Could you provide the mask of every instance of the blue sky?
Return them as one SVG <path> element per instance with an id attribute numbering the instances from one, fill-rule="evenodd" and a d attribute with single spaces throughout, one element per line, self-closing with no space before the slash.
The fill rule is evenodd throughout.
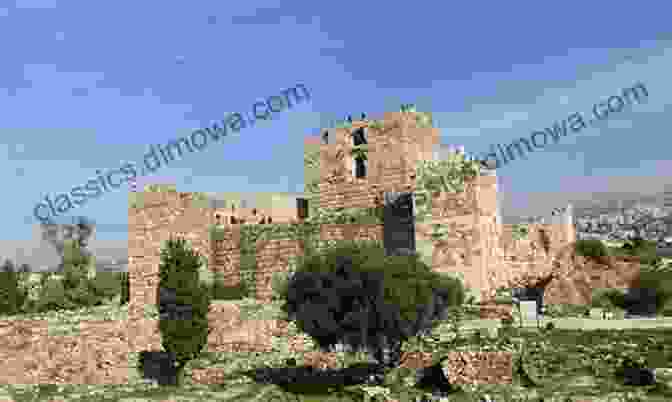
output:
<path id="1" fill-rule="evenodd" d="M 2 212 L 5 241 L 24 241 L 34 237 L 36 221 L 32 214 L 33 205 L 46 195 L 60 193 L 126 161 L 140 160 L 150 144 L 164 144 L 230 112 L 247 111 L 252 103 L 300 83 L 311 89 L 311 102 L 283 112 L 271 121 L 266 121 L 178 161 L 144 181 L 176 183 L 180 191 L 303 191 L 303 137 L 318 132 L 322 123 L 351 114 L 397 111 L 401 103 L 415 103 L 420 111 L 432 111 L 441 128 L 443 143 L 464 145 L 468 151 L 483 152 L 493 143 L 507 143 L 577 111 L 588 113 L 592 105 L 640 81 L 650 90 L 648 102 L 620 113 L 598 127 L 592 127 L 500 169 L 503 209 L 522 213 L 561 206 L 568 194 L 588 194 L 593 191 L 654 189 L 669 181 L 672 107 L 672 34 L 669 21 L 672 5 L 668 2 L 443 2 L 386 3 L 249 1 L 243 2 L 99 2 L 43 0 L 0 1 L 0 46 L 4 51 L 0 67 L 0 174 L 6 189 Z M 100 223 L 96 237 L 102 241 L 125 242 L 128 188 L 121 187 L 70 211 L 70 215 L 86 215 Z"/>

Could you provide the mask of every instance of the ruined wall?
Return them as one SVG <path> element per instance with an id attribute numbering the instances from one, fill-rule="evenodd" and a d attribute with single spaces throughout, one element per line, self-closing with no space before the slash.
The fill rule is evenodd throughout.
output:
<path id="1" fill-rule="evenodd" d="M 219 273 L 223 284 L 227 286 L 235 286 L 239 285 L 241 281 L 240 266 L 240 225 L 228 225 L 224 226 L 218 226 L 218 230 L 221 231 L 221 235 L 212 240 L 210 256 L 208 263 L 208 270 L 213 273 Z"/>
<path id="2" fill-rule="evenodd" d="M 274 239 L 272 240 L 262 240 L 258 241 L 256 247 L 257 265 L 255 273 L 256 289 L 256 298 L 261 301 L 267 301 L 271 299 L 272 294 L 271 279 L 274 272 L 286 272 L 291 259 L 299 255 L 303 254 L 303 245 L 301 241 L 288 239 Z"/>
<path id="3" fill-rule="evenodd" d="M 167 192 L 144 192 L 135 194 L 142 198 L 142 205 L 129 208 L 129 241 L 128 245 L 129 261 L 128 267 L 130 287 L 129 318 L 136 319 L 142 317 L 144 305 L 155 305 L 159 275 L 160 253 L 161 249 L 170 236 L 177 236 L 187 239 L 194 250 L 207 257 L 211 256 L 211 250 L 209 228 L 213 222 L 212 209 L 195 207 L 193 202 L 193 194 L 189 193 Z"/>
<path id="4" fill-rule="evenodd" d="M 286 239 L 258 240 L 257 247 L 257 268 L 255 272 L 256 286 L 256 297 L 261 301 L 269 301 L 272 295 L 271 279 L 274 272 L 286 272 L 291 261 L 304 253 L 304 245 L 302 241 Z M 359 240 L 375 240 L 382 241 L 382 225 L 331 224 L 321 226 L 320 240 L 326 241 Z"/>
<path id="5" fill-rule="evenodd" d="M 79 324 L 79 334 L 72 336 L 50 335 L 50 323 L 45 320 L 0 320 L 0 357 L 3 362 L 3 370 L 0 370 L 0 384 L 125 384 L 128 380 L 128 338 L 124 321 L 84 321 Z"/>
<path id="6" fill-rule="evenodd" d="M 573 269 L 551 282 L 544 292 L 544 303 L 555 304 L 589 305 L 592 299 L 594 289 L 619 288 L 623 289 L 638 286 L 635 280 L 638 276 L 640 271 L 639 258 L 627 256 L 606 258 L 597 260 L 577 255 L 571 265 Z"/>
<path id="7" fill-rule="evenodd" d="M 460 277 L 467 287 L 476 290 L 483 289 L 486 284 L 485 279 L 486 271 L 496 264 L 493 248 L 499 228 L 496 218 L 496 176 L 480 176 L 465 184 L 465 190 L 460 193 L 442 193 L 432 199 L 432 217 L 430 221 L 417 224 L 418 230 L 417 237 L 423 245 L 421 251 L 427 253 L 430 249 L 432 253 L 432 267 L 437 272 L 448 273 Z M 443 224 L 449 229 L 446 238 L 431 240 L 432 224 Z M 430 242 L 432 247 L 425 246 Z"/>
<path id="8" fill-rule="evenodd" d="M 499 287 L 512 287 L 513 283 L 522 284 L 539 279 L 553 272 L 559 273 L 571 269 L 572 262 L 567 260 L 567 250 L 571 249 L 572 243 L 573 226 L 569 227 L 563 224 L 530 224 L 527 238 L 515 240 L 512 233 L 513 225 L 502 225 L 498 246 L 494 250 L 497 257 L 497 263 L 492 265 L 494 269 L 488 269 L 487 298 L 494 297 L 494 291 Z"/>
<path id="9" fill-rule="evenodd" d="M 497 178 L 494 174 L 480 176 L 470 183 L 466 183 L 464 192 L 455 194 L 440 194 L 432 200 L 432 219 L 428 222 L 418 223 L 416 237 L 419 251 L 426 253 L 431 252 L 431 263 L 434 271 L 448 273 L 461 277 L 467 287 L 478 291 L 481 300 L 488 300 L 494 297 L 494 291 L 498 288 L 529 277 L 540 277 L 551 272 L 565 255 L 567 248 L 575 238 L 575 227 L 570 224 L 533 224 L 529 226 L 529 234 L 526 239 L 514 240 L 512 234 L 513 225 L 505 225 L 498 221 L 497 206 Z M 439 240 L 431 240 L 432 225 L 438 223 L 445 224 L 449 230 L 446 238 Z M 563 261 L 563 269 L 568 270 L 570 265 Z"/>
<path id="10" fill-rule="evenodd" d="M 134 201 L 141 200 L 136 206 L 129 209 L 129 279 L 131 283 L 131 299 L 137 302 L 134 306 L 149 303 L 154 305 L 156 292 L 154 288 L 158 280 L 158 271 L 160 248 L 171 234 L 183 237 L 190 241 L 194 249 L 206 258 L 209 272 L 221 272 L 224 284 L 233 286 L 240 283 L 240 235 L 241 223 L 249 224 L 297 222 L 295 208 L 273 205 L 269 208 L 210 208 L 197 201 L 191 193 L 166 192 L 144 192 L 132 194 Z M 217 225 L 219 234 L 215 241 L 211 242 L 210 233 L 212 225 Z"/>

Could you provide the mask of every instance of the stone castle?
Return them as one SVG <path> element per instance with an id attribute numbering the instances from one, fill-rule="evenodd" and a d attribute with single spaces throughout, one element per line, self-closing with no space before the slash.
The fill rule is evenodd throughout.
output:
<path id="1" fill-rule="evenodd" d="M 496 288 L 509 285 L 530 274 L 549 271 L 558 253 L 576 240 L 570 211 L 552 223 L 530 224 L 527 239 L 514 239 L 512 225 L 502 224 L 497 201 L 497 177 L 494 171 L 486 170 L 465 186 L 465 192 L 435 194 L 431 201 L 431 219 L 414 225 L 414 246 L 435 271 L 459 275 L 481 300 L 491 298 Z M 416 163 L 420 160 L 437 159 L 440 146 L 439 129 L 420 127 L 411 113 L 386 113 L 376 128 L 367 121 L 354 121 L 351 127 L 331 129 L 320 137 L 308 137 L 305 141 L 305 153 L 319 152 L 319 169 L 306 169 L 305 183 L 318 179 L 320 195 L 306 201 L 319 203 L 319 208 L 369 208 L 381 205 L 387 193 L 413 192 L 415 188 Z M 221 273 L 228 286 L 240 283 L 240 229 L 242 224 L 269 224 L 299 222 L 305 217 L 305 208 L 270 203 L 264 207 L 245 207 L 201 202 L 191 193 L 169 192 L 142 192 L 142 203 L 129 208 L 129 274 L 131 286 L 131 305 L 155 304 L 160 248 L 171 234 L 187 238 L 194 248 L 208 259 L 208 270 Z M 273 272 L 287 270 L 288 260 L 302 252 L 302 244 L 295 239 L 258 241 L 255 274 L 257 300 L 264 300 L 271 296 L 270 279 Z M 384 240 L 384 224 L 331 224 L 321 227 L 320 240 Z M 446 237 L 438 240 L 432 237 L 433 224 L 441 224 L 449 230 Z M 351 154 L 352 147 L 365 143 L 369 149 L 366 160 Z M 209 228 L 217 224 L 225 234 L 217 240 L 211 241 Z M 302 200 L 296 204 L 306 206 Z"/>
<path id="2" fill-rule="evenodd" d="M 185 238 L 207 259 L 207 271 L 221 272 L 230 286 L 241 281 L 240 233 L 244 224 L 271 225 L 278 223 L 299 222 L 306 217 L 306 202 L 269 197 L 250 207 L 228 200 L 214 202 L 192 193 L 142 191 L 129 193 L 129 255 L 130 299 L 127 318 L 120 320 L 80 320 L 76 335 L 55 335 L 47 320 L 0 320 L 0 331 L 3 341 L 0 352 L 13 367 L 0 373 L 0 383 L 127 384 L 134 376 L 136 363 L 130 356 L 144 350 L 162 350 L 157 316 L 145 315 L 146 307 L 155 306 L 161 245 L 173 234 Z M 454 194 L 436 194 L 431 201 L 431 219 L 415 223 L 401 241 L 411 244 L 436 271 L 462 276 L 466 284 L 485 299 L 492 297 L 494 289 L 519 284 L 530 276 L 538 277 L 556 267 L 570 265 L 560 260 L 574 240 L 575 234 L 570 216 L 561 216 L 554 223 L 530 225 L 527 238 L 519 239 L 512 225 L 503 225 L 497 211 L 497 179 L 495 173 L 486 171 L 466 186 L 465 191 Z M 324 142 L 314 136 L 306 140 L 306 152 L 319 152 L 319 168 L 306 168 L 306 183 L 319 182 L 319 197 L 310 197 L 307 202 L 322 209 L 342 207 L 366 208 L 384 203 L 392 192 L 413 192 L 415 188 L 415 165 L 418 160 L 438 158 L 439 133 L 436 128 L 422 128 L 411 113 L 387 113 L 379 126 L 366 122 L 353 122 L 352 127 L 329 130 Z M 235 302 L 211 304 L 208 318 L 211 328 L 206 351 L 213 352 L 251 351 L 265 353 L 273 352 L 272 339 L 279 336 L 304 363 L 318 367 L 337 364 L 333 353 L 306 350 L 302 336 L 288 336 L 286 323 L 276 319 L 246 319 Z M 450 373 L 464 373 L 464 378 L 450 381 L 457 383 L 510 383 L 513 365 L 510 352 L 454 352 L 450 359 L 456 364 Z M 273 272 L 286 270 L 291 258 L 302 253 L 301 241 L 280 238 L 256 241 L 256 299 L 265 300 L 271 296 L 270 279 Z M 383 218 L 383 224 L 331 224 L 320 227 L 320 239 L 377 239 L 389 244 L 389 221 Z M 226 374 L 226 368 L 193 368 L 191 376 L 194 383 L 210 384 L 220 383 Z M 424 352 L 403 357 L 409 368 L 428 366 L 437 356 Z M 367 160 L 349 152 L 354 143 L 367 143 L 369 148 Z M 432 238 L 432 224 L 441 224 L 448 229 L 445 238 Z M 220 226 L 222 237 L 210 238 L 210 227 Z"/>

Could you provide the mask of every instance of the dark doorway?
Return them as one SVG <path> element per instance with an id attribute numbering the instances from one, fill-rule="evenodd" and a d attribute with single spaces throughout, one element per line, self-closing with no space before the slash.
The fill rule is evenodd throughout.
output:
<path id="1" fill-rule="evenodd" d="M 535 301 L 537 306 L 537 314 L 542 316 L 543 309 L 543 305 L 544 287 L 537 287 L 535 288 L 514 288 L 512 291 L 512 296 L 517 298 L 521 301 Z"/>
<path id="2" fill-rule="evenodd" d="M 644 288 L 630 288 L 624 298 L 627 316 L 655 317 L 657 312 L 656 299 L 656 289 Z"/>
<path id="3" fill-rule="evenodd" d="M 356 158 L 355 161 L 355 177 L 358 178 L 362 178 L 366 177 L 366 161 L 362 158 Z"/>
<path id="4" fill-rule="evenodd" d="M 297 198 L 297 217 L 300 219 L 304 219 L 308 218 L 308 200 L 304 198 Z"/>
<path id="5" fill-rule="evenodd" d="M 178 370 L 175 364 L 175 356 L 173 353 L 161 351 L 141 351 L 139 355 L 141 372 L 144 379 L 152 380 L 156 380 L 159 385 L 177 385 Z"/>
<path id="6" fill-rule="evenodd" d="M 413 192 L 385 192 L 383 219 L 383 240 L 384 246 L 388 255 L 407 251 L 416 252 L 415 231 L 415 220 L 413 208 Z"/>

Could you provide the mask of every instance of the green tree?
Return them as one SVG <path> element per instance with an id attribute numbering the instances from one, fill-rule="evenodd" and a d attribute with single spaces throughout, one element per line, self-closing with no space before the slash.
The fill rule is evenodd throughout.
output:
<path id="1" fill-rule="evenodd" d="M 43 284 L 41 288 L 39 299 L 36 304 L 36 311 L 41 313 L 49 311 L 60 310 L 71 310 L 77 307 L 66 295 L 66 292 L 62 280 L 53 275 L 44 275 L 42 279 Z"/>
<path id="2" fill-rule="evenodd" d="M 322 252 L 300 258 L 297 270 L 286 286 L 278 286 L 278 294 L 286 300 L 282 308 L 288 320 L 296 320 L 298 327 L 312 337 L 320 348 L 326 348 L 340 342 L 348 344 L 356 349 L 365 349 L 372 352 L 375 359 L 389 367 L 397 363 L 401 355 L 401 344 L 413 336 L 425 333 L 432 329 L 437 320 L 447 319 L 447 306 L 464 303 L 465 294 L 464 289 L 457 279 L 432 272 L 418 254 L 387 256 L 383 246 L 374 242 L 343 242 Z M 384 349 L 389 349 L 390 354 L 386 355 Z"/>
<path id="3" fill-rule="evenodd" d="M 63 258 L 61 265 L 61 270 L 63 277 L 63 287 L 67 298 L 75 306 L 91 306 L 99 304 L 104 299 L 96 294 L 90 271 L 92 262 L 92 258 L 78 242 L 72 240 L 65 243 Z"/>
<path id="4" fill-rule="evenodd" d="M 13 262 L 10 260 L 6 260 L 0 272 L 0 314 L 7 314 L 9 315 L 18 313 L 25 301 L 27 295 L 19 286 L 19 272 L 16 271 Z"/>
<path id="5" fill-rule="evenodd" d="M 130 285 L 129 276 L 128 272 L 122 272 L 120 273 L 121 281 L 121 292 L 120 305 L 124 305 L 129 303 L 130 297 Z"/>
<path id="6" fill-rule="evenodd" d="M 609 255 L 608 250 L 604 243 L 597 239 L 584 239 L 576 241 L 575 246 L 575 250 L 577 254 L 582 256 L 595 258 L 600 257 L 605 257 Z"/>
<path id="7" fill-rule="evenodd" d="M 202 258 L 197 252 L 190 248 L 184 239 L 175 239 L 171 237 L 161 252 L 159 272 L 160 277 L 157 295 L 157 304 L 159 308 L 159 325 L 164 349 L 175 354 L 178 372 L 178 381 L 187 362 L 198 357 L 207 343 L 207 339 L 210 332 L 208 320 L 208 314 L 211 298 L 207 285 L 200 282 L 199 269 L 202 264 Z"/>

